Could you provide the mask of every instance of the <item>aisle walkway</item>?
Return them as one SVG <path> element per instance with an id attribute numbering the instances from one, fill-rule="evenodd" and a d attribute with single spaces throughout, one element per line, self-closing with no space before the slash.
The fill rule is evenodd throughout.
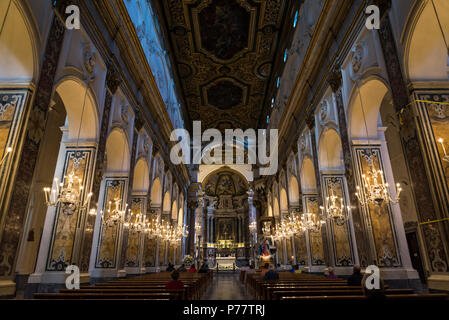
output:
<path id="1" fill-rule="evenodd" d="M 218 274 L 214 273 L 214 278 L 211 285 L 202 298 L 202 300 L 250 300 L 253 298 L 246 294 L 244 286 L 239 280 L 239 273 L 233 273 L 223 272 Z"/>

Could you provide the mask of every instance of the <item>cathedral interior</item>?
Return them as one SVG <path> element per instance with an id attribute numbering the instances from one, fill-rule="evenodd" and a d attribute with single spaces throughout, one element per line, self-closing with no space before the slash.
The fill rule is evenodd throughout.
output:
<path id="1" fill-rule="evenodd" d="M 415 298 L 442 299 L 449 290 L 449 30 L 449 0 L 0 0 L 0 299 L 42 299 L 120 295 L 127 287 L 101 292 L 102 285 L 125 282 L 137 286 L 170 278 L 169 268 L 209 267 L 207 275 L 181 273 L 181 279 L 193 290 L 183 292 L 184 299 L 302 299 L 306 295 L 303 289 L 283 295 L 267 290 L 261 297 L 258 274 L 269 263 L 280 273 L 280 284 L 319 282 L 331 273 L 336 275 L 335 286 L 344 284 L 357 267 L 364 273 L 376 266 L 391 295 L 396 293 Z M 149 286 L 145 294 L 135 288 L 128 296 L 172 299 L 174 295 Z M 68 292 L 67 279 L 77 272 L 81 292 Z M 182 153 L 182 161 L 174 161 Z"/>

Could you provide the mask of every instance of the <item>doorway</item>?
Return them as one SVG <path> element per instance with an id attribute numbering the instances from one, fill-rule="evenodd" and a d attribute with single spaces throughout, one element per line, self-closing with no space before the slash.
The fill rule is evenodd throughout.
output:
<path id="1" fill-rule="evenodd" d="M 426 278 L 423 266 L 421 255 L 420 253 L 417 232 L 415 231 L 413 232 L 406 233 L 406 237 L 408 245 L 410 255 L 413 268 L 418 272 L 421 282 L 425 284 L 426 282 Z"/>

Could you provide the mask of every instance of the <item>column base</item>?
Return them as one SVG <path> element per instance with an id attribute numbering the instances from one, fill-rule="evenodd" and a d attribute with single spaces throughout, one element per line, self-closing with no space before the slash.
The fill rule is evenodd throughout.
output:
<path id="1" fill-rule="evenodd" d="M 126 274 L 129 275 L 138 275 L 142 273 L 141 270 L 143 270 L 139 267 L 126 267 L 125 270 Z"/>
<path id="2" fill-rule="evenodd" d="M 3 298 L 11 298 L 15 296 L 16 292 L 16 284 L 14 281 L 10 280 L 0 280 L 0 297 Z"/>
<path id="3" fill-rule="evenodd" d="M 449 274 L 446 274 L 442 275 L 432 275 L 427 278 L 428 286 L 428 288 L 434 290 L 449 291 Z"/>

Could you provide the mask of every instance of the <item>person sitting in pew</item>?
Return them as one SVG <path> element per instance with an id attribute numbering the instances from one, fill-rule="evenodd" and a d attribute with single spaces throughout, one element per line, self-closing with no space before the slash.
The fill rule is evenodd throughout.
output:
<path id="1" fill-rule="evenodd" d="M 361 284 L 363 276 L 361 273 L 361 270 L 360 265 L 355 264 L 353 268 L 353 274 L 347 279 L 348 286 L 361 286 Z"/>
<path id="2" fill-rule="evenodd" d="M 186 272 L 187 270 L 185 266 L 185 264 L 182 264 L 178 269 L 179 272 Z"/>
<path id="3" fill-rule="evenodd" d="M 167 267 L 166 270 L 167 272 L 171 272 L 175 270 L 174 265 L 169 262 Z"/>
<path id="4" fill-rule="evenodd" d="M 328 270 L 327 280 L 328 279 L 338 279 L 338 277 L 336 274 L 335 276 L 334 269 L 333 267 L 329 267 Z"/>
<path id="5" fill-rule="evenodd" d="M 179 273 L 177 270 L 174 270 L 171 274 L 172 281 L 167 282 L 165 286 L 166 290 L 183 290 L 184 288 L 184 283 L 180 280 L 179 279 L 180 274 Z"/>
<path id="6" fill-rule="evenodd" d="M 200 268 L 198 272 L 199 273 L 205 273 L 209 272 L 209 268 L 207 263 L 203 263 Z"/>
<path id="7" fill-rule="evenodd" d="M 195 273 L 197 272 L 197 269 L 196 269 L 194 264 L 192 264 L 189 270 L 188 271 L 188 272 Z"/>
<path id="8" fill-rule="evenodd" d="M 265 273 L 264 278 L 262 279 L 267 280 L 279 280 L 279 274 L 274 270 L 274 266 L 272 264 L 270 265 L 269 266 L 269 271 Z"/>
<path id="9" fill-rule="evenodd" d="M 269 270 L 269 263 L 264 263 L 266 264 L 262 267 L 261 272 L 261 277 L 264 277 L 265 275 Z"/>

